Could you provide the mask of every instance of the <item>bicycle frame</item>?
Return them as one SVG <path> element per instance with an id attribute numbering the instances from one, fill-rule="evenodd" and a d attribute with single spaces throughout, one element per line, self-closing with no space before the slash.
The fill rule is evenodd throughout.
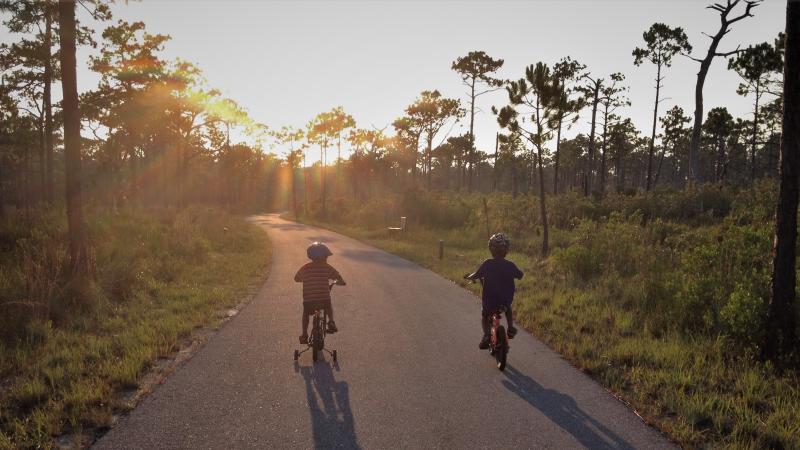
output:
<path id="1" fill-rule="evenodd" d="M 496 343 L 497 333 L 497 329 L 501 324 L 502 314 L 499 310 L 492 313 L 491 331 L 492 339 L 492 343 Z"/>

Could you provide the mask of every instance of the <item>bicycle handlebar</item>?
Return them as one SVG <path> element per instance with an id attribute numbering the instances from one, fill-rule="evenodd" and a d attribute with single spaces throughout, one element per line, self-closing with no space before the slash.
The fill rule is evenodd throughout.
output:
<path id="1" fill-rule="evenodd" d="M 476 280 L 480 281 L 480 282 L 482 285 L 484 281 L 483 277 L 476 278 L 474 279 L 469 276 L 473 274 L 465 274 L 464 277 L 464 279 L 472 283 L 475 283 Z"/>
<path id="2" fill-rule="evenodd" d="M 329 290 L 332 290 L 333 286 L 336 285 L 344 286 L 347 284 L 344 282 L 335 281 L 333 282 L 329 282 Z"/>

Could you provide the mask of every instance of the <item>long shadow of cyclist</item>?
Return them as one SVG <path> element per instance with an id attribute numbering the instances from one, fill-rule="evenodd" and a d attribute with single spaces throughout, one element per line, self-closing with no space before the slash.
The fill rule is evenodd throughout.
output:
<path id="1" fill-rule="evenodd" d="M 508 380 L 503 380 L 504 386 L 525 400 L 544 414 L 552 421 L 569 433 L 585 447 L 595 449 L 617 449 L 632 450 L 634 447 L 612 431 L 580 409 L 573 398 L 569 396 L 552 389 L 546 389 L 531 378 L 509 365 L 504 372 Z"/>
<path id="2" fill-rule="evenodd" d="M 319 449 L 328 448 L 359 449 L 354 427 L 354 420 L 350 405 L 348 383 L 336 380 L 330 364 L 321 361 L 311 366 L 301 366 L 299 370 L 305 380 L 308 406 L 310 410 L 315 448 Z"/>

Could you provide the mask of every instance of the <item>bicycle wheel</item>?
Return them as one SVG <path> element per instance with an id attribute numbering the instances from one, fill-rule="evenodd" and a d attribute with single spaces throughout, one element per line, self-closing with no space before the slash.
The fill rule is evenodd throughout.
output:
<path id="1" fill-rule="evenodd" d="M 321 347 L 320 342 L 321 337 L 320 328 L 320 321 L 318 317 L 315 317 L 313 321 L 313 325 L 311 333 L 310 342 L 312 349 L 312 361 L 314 362 L 318 361 L 319 351 Z"/>
<path id="2" fill-rule="evenodd" d="M 505 369 L 507 358 L 508 348 L 507 335 L 504 327 L 502 325 L 497 327 L 496 332 L 496 345 L 494 355 L 497 362 L 497 368 L 501 371 Z"/>

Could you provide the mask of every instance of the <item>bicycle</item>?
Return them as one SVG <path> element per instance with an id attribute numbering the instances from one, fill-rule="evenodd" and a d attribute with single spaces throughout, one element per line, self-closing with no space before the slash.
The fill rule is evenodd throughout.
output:
<path id="1" fill-rule="evenodd" d="M 491 317 L 491 325 L 490 354 L 494 356 L 496 360 L 497 368 L 502 371 L 505 369 L 507 361 L 507 357 L 510 347 L 508 334 L 505 328 L 501 323 L 503 313 L 505 313 L 506 307 L 502 306 L 492 311 Z"/>
<path id="2" fill-rule="evenodd" d="M 504 305 L 496 308 L 491 312 L 490 341 L 489 345 L 490 355 L 494 356 L 498 370 L 504 371 L 507 363 L 507 356 L 510 349 L 509 340 L 509 336 L 506 329 L 501 323 L 503 315 L 507 309 Z M 464 278 L 474 283 L 474 280 L 466 276 Z M 483 279 L 479 278 L 481 285 L 483 285 Z"/>
<path id="3" fill-rule="evenodd" d="M 312 358 L 313 362 L 317 362 L 321 352 L 326 352 L 330 354 L 333 361 L 337 363 L 338 353 L 336 349 L 330 350 L 326 348 L 324 343 L 328 327 L 328 317 L 323 304 L 313 304 L 313 311 L 312 328 L 308 340 L 307 347 L 302 350 L 294 350 L 293 358 L 296 362 L 299 359 L 300 355 L 310 350 L 312 351 Z M 329 283 L 329 290 L 331 290 L 337 282 Z"/>

